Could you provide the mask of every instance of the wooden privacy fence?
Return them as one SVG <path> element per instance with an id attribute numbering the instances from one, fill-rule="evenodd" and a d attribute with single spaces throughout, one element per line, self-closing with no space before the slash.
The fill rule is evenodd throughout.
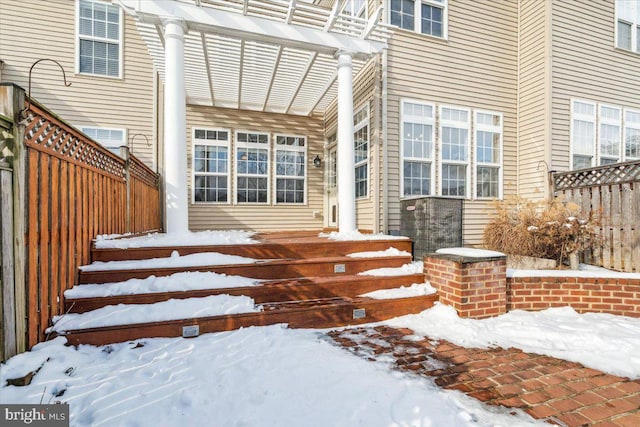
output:
<path id="1" fill-rule="evenodd" d="M 587 262 L 607 268 L 628 272 L 640 272 L 640 161 L 633 161 L 561 173 L 553 173 L 552 178 L 554 196 L 564 195 L 566 199 L 580 205 L 584 214 L 591 212 L 599 216 L 602 225 L 598 230 L 601 240 L 601 244 L 584 254 Z"/>
<path id="2" fill-rule="evenodd" d="M 75 284 L 78 266 L 90 263 L 90 251 L 92 240 L 99 234 L 137 233 L 161 229 L 161 210 L 159 192 L 159 176 L 123 148 L 119 157 L 65 122 L 43 106 L 33 102 L 22 119 L 19 109 L 24 107 L 24 90 L 14 85 L 10 87 L 0 85 L 0 114 L 9 117 L 6 111 L 12 109 L 13 133 L 16 137 L 12 156 L 14 229 L 15 241 L 13 246 L 15 279 L 13 285 L 2 283 L 3 302 L 8 295 L 16 300 L 9 314 L 5 309 L 3 316 L 16 319 L 13 325 L 3 324 L 3 336 L 15 336 L 14 349 L 3 344 L 2 359 L 29 348 L 46 338 L 45 331 L 54 316 L 63 314 L 63 292 Z"/>

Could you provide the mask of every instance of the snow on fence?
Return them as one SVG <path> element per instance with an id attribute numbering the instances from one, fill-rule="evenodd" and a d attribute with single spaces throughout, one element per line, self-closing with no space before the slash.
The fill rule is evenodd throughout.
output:
<path id="1" fill-rule="evenodd" d="M 45 339 L 44 331 L 49 325 L 52 316 L 63 314 L 63 292 L 75 284 L 78 266 L 90 263 L 91 240 L 100 234 L 107 234 L 161 230 L 161 209 L 159 195 L 159 176 L 127 151 L 126 147 L 122 148 L 121 157 L 111 152 L 62 120 L 49 110 L 33 101 L 28 110 L 22 113 L 18 110 L 24 106 L 24 91 L 16 85 L 0 90 L 0 113 L 13 118 L 13 133 L 17 142 L 13 148 L 12 161 L 14 211 L 15 257 L 15 331 L 17 352 L 22 351 Z M 2 291 L 3 297 L 10 286 L 4 286 Z"/>
<path id="2" fill-rule="evenodd" d="M 624 272 L 640 271 L 640 161 L 632 161 L 561 173 L 554 173 L 552 177 L 553 192 L 555 196 L 563 195 L 567 199 L 581 206 L 584 214 L 592 212 L 602 220 L 599 230 L 601 244 L 584 254 L 584 262 Z"/>

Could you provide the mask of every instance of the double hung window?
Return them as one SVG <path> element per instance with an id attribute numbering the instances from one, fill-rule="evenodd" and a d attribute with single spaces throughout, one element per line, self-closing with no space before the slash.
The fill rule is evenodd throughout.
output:
<path id="1" fill-rule="evenodd" d="M 432 194 L 433 176 L 434 141 L 435 127 L 435 105 L 408 101 L 403 101 L 401 109 L 402 120 L 401 124 L 402 176 L 402 193 L 404 197 L 421 196 Z"/>
<path id="2" fill-rule="evenodd" d="M 470 114 L 469 110 L 450 107 L 440 107 L 441 172 L 441 194 L 445 196 L 466 197 L 468 193 L 467 189 L 469 166 L 469 152 Z"/>
<path id="3" fill-rule="evenodd" d="M 208 202 L 229 203 L 229 131 L 217 129 L 195 129 L 193 136 L 193 202 Z"/>
<path id="4" fill-rule="evenodd" d="M 305 137 L 295 136 L 276 135 L 275 158 L 276 182 L 276 203 L 288 203 L 301 204 L 305 202 L 306 150 L 306 141 Z"/>
<path id="5" fill-rule="evenodd" d="M 389 20 L 390 24 L 405 29 L 441 38 L 446 38 L 447 16 L 447 0 L 390 0 L 389 7 Z"/>
<path id="6" fill-rule="evenodd" d="M 474 112 L 475 132 L 475 196 L 478 198 L 501 198 L 500 192 L 502 155 L 502 115 L 497 113 L 479 111 Z"/>
<path id="7" fill-rule="evenodd" d="M 77 33 L 78 38 L 77 71 L 81 73 L 113 77 L 121 77 L 122 59 L 122 12 L 118 6 L 96 0 L 79 0 L 78 4 Z"/>
<path id="8" fill-rule="evenodd" d="M 358 110 L 354 115 L 354 134 L 355 156 L 355 192 L 356 198 L 363 198 L 368 196 L 369 140 L 369 114 L 368 105 Z"/>
<path id="9" fill-rule="evenodd" d="M 236 132 L 236 203 L 269 203 L 269 135 L 265 133 L 243 132 Z"/>

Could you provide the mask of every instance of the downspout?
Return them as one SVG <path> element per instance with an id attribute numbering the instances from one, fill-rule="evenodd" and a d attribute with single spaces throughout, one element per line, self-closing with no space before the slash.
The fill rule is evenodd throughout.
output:
<path id="1" fill-rule="evenodd" d="M 388 214 L 388 116 L 387 111 L 388 107 L 387 98 L 387 68 L 388 60 L 387 49 L 382 50 L 382 106 L 381 111 L 382 117 L 381 121 L 382 131 L 382 135 L 381 142 L 383 150 L 382 151 L 382 170 L 381 172 L 383 177 L 382 182 L 382 231 L 385 235 L 389 233 Z"/>

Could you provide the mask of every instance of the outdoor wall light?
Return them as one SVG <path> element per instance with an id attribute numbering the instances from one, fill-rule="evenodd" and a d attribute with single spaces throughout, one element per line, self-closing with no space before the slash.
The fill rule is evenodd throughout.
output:
<path id="1" fill-rule="evenodd" d="M 322 161 L 318 154 L 316 156 L 313 161 L 313 163 L 316 168 L 320 168 L 322 163 Z"/>

